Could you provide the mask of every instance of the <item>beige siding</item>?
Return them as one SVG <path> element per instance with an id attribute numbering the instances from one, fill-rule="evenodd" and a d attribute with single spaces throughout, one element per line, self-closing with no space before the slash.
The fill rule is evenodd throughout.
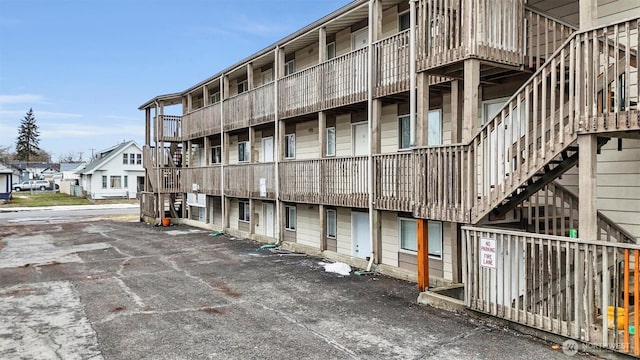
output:
<path id="1" fill-rule="evenodd" d="M 320 249 L 321 238 L 320 240 L 321 233 L 320 228 L 318 205 L 312 205 L 300 204 L 296 206 L 297 220 L 297 243 Z"/>
<path id="2" fill-rule="evenodd" d="M 232 229 L 238 229 L 238 218 L 239 214 L 238 209 L 238 200 L 236 199 L 231 199 L 229 202 L 229 209 L 227 209 L 229 213 L 228 215 L 229 217 L 229 227 Z"/>
<path id="3" fill-rule="evenodd" d="M 452 130 L 451 107 L 451 95 L 450 93 L 443 96 L 443 102 L 441 110 L 442 124 L 441 131 L 442 129 L 442 141 L 443 145 L 450 144 L 452 143 Z"/>
<path id="4" fill-rule="evenodd" d="M 350 26 L 336 33 L 335 37 L 336 41 L 336 56 L 340 56 L 345 54 L 351 51 L 351 35 Z"/>
<path id="5" fill-rule="evenodd" d="M 295 72 L 300 71 L 315 65 L 318 64 L 318 43 L 314 43 L 300 50 L 295 53 Z"/>
<path id="6" fill-rule="evenodd" d="M 451 223 L 447 222 L 442 222 L 443 230 L 443 247 L 442 268 L 443 278 L 446 280 L 453 281 L 453 261 L 451 233 Z"/>
<path id="7" fill-rule="evenodd" d="M 382 247 L 381 254 L 381 260 L 382 264 L 398 267 L 398 256 L 399 246 L 397 213 L 393 212 L 381 212 L 381 243 Z"/>
<path id="8" fill-rule="evenodd" d="M 640 3 L 636 0 L 598 0 L 598 25 L 604 25 L 633 17 L 637 17 L 640 16 Z"/>
<path id="9" fill-rule="evenodd" d="M 313 120 L 296 124 L 296 159 L 315 159 L 319 157 L 318 128 L 318 120 Z"/>
<path id="10" fill-rule="evenodd" d="M 252 149 L 252 155 L 251 153 L 252 158 L 252 162 L 260 162 L 262 150 L 262 131 L 255 131 L 254 136 L 254 141 L 251 145 Z"/>
<path id="11" fill-rule="evenodd" d="M 351 231 L 351 210 L 347 208 L 337 208 L 337 253 L 352 256 Z"/>
<path id="12" fill-rule="evenodd" d="M 352 153 L 351 117 L 348 113 L 344 115 L 340 115 L 336 117 L 336 156 L 351 156 Z"/>
<path id="13" fill-rule="evenodd" d="M 238 163 L 238 136 L 234 135 L 229 137 L 229 146 L 228 150 L 229 158 L 229 164 L 234 164 Z"/>
<path id="14" fill-rule="evenodd" d="M 623 151 L 617 152 L 617 139 L 613 139 L 604 146 L 598 158 L 598 187 L 597 191 L 598 197 L 598 209 L 607 216 L 634 235 L 640 241 L 640 183 L 639 179 L 640 175 L 640 140 L 623 139 Z"/>
<path id="15" fill-rule="evenodd" d="M 397 6 L 393 6 L 383 11 L 382 22 L 383 22 L 381 38 L 385 38 L 395 34 L 398 32 L 398 10 Z"/>
<path id="16" fill-rule="evenodd" d="M 213 219 L 209 218 L 209 222 L 218 225 L 222 225 L 222 206 L 221 199 L 222 198 L 218 197 L 209 196 L 209 207 L 210 211 L 213 210 Z M 208 215 L 211 216 L 211 213 Z"/>
<path id="17" fill-rule="evenodd" d="M 382 108 L 381 122 L 380 126 L 381 146 L 381 153 L 392 153 L 398 151 L 398 114 L 397 105 L 390 105 Z"/>
<path id="18" fill-rule="evenodd" d="M 255 226 L 254 229 L 255 234 L 261 235 L 265 235 L 265 225 L 264 227 L 265 222 L 263 218 L 263 202 L 259 200 L 254 200 L 254 211 L 252 215 Z"/>

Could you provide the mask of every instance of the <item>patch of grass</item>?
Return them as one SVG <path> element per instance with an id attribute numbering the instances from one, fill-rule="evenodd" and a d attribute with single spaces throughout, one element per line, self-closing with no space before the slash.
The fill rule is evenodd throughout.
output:
<path id="1" fill-rule="evenodd" d="M 38 193 L 32 194 L 28 192 L 13 192 L 13 198 L 10 203 L 2 206 L 5 207 L 35 207 L 46 206 L 69 205 L 85 205 L 92 204 L 89 200 L 72 196 L 66 194 L 49 192 L 51 193 Z"/>

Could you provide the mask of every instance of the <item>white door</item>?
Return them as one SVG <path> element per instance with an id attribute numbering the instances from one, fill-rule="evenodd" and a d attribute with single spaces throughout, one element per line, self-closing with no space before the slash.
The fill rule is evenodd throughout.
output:
<path id="1" fill-rule="evenodd" d="M 364 28 L 360 30 L 359 30 L 352 34 L 352 50 L 357 50 L 362 48 L 368 45 L 368 28 Z"/>
<path id="2" fill-rule="evenodd" d="M 367 155 L 369 150 L 368 131 L 367 123 L 352 124 L 353 144 L 353 155 L 356 156 Z"/>
<path id="3" fill-rule="evenodd" d="M 274 160 L 274 148 L 273 137 L 262 138 L 262 149 L 261 162 L 273 162 Z"/>
<path id="4" fill-rule="evenodd" d="M 270 237 L 274 237 L 275 219 L 274 203 L 263 203 L 263 215 L 265 230 L 265 236 Z"/>
<path id="5" fill-rule="evenodd" d="M 352 214 L 352 243 L 353 247 L 352 252 L 352 256 L 365 259 L 371 255 L 370 240 L 369 214 L 365 212 L 354 212 Z"/>

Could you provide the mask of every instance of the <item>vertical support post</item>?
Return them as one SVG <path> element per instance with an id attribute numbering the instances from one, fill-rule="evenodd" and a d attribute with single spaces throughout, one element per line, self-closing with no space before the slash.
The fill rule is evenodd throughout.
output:
<path id="1" fill-rule="evenodd" d="M 464 61 L 464 107 L 462 135 L 462 142 L 470 141 L 473 135 L 478 128 L 479 122 L 479 107 L 480 99 L 479 95 L 480 75 L 480 64 L 478 60 L 474 59 Z"/>
<path id="2" fill-rule="evenodd" d="M 579 157 L 579 197 L 580 201 L 579 222 L 579 237 L 586 240 L 597 240 L 597 206 L 596 202 L 597 198 L 596 188 L 597 184 L 597 135 L 578 135 Z"/>
<path id="3" fill-rule="evenodd" d="M 368 177 L 367 181 L 368 193 L 368 207 L 370 238 L 370 247 L 371 251 L 369 264 L 366 270 L 370 272 L 373 261 L 375 261 L 376 254 L 374 240 L 374 196 L 373 191 L 374 187 L 373 168 L 373 159 L 371 146 L 373 142 L 373 121 L 374 111 L 373 88 L 374 84 L 373 79 L 373 47 L 372 45 L 374 33 L 373 24 L 376 17 L 375 13 L 377 8 L 375 5 L 378 0 L 369 0 L 368 17 L 368 33 L 367 62 L 368 66 L 367 77 L 367 115 L 368 139 L 369 147 L 368 152 L 367 171 Z"/>
<path id="4" fill-rule="evenodd" d="M 248 129 L 249 135 L 248 133 L 249 143 L 249 157 L 248 162 L 251 163 L 257 162 L 257 159 L 254 159 L 253 152 L 254 145 L 255 139 L 255 127 L 251 126 Z"/>
<path id="5" fill-rule="evenodd" d="M 595 27 L 597 23 L 597 0 L 579 0 L 579 26 L 580 30 L 586 30 Z"/>
<path id="6" fill-rule="evenodd" d="M 430 104 L 429 89 L 429 76 L 424 72 L 417 74 L 417 108 L 416 131 L 416 135 L 415 146 L 428 146 L 428 117 Z"/>
<path id="7" fill-rule="evenodd" d="M 624 293 L 623 294 L 624 317 L 623 342 L 623 351 L 628 353 L 629 349 L 629 313 L 630 309 L 629 302 L 629 286 L 630 256 L 629 249 L 624 249 L 624 267 L 623 282 L 624 280 L 623 289 Z"/>
<path id="8" fill-rule="evenodd" d="M 326 212 L 324 204 L 320 204 L 319 207 L 319 214 L 320 234 L 320 238 L 319 247 L 321 251 L 325 251 L 327 248 L 327 238 L 326 227 L 327 229 L 326 222 Z"/>
<path id="9" fill-rule="evenodd" d="M 463 118 L 464 108 L 463 109 L 464 97 L 463 88 L 460 83 L 460 80 L 453 80 L 451 83 L 451 111 L 452 133 L 452 137 L 451 142 L 454 144 L 460 143 L 462 140 Z"/>
<path id="10" fill-rule="evenodd" d="M 222 232 L 228 227 L 227 216 L 228 208 L 226 198 L 224 191 L 225 187 L 225 165 L 228 164 L 228 155 L 227 157 L 229 140 L 227 135 L 224 130 L 224 126 L 225 118 L 223 102 L 224 98 L 225 77 L 223 73 L 219 79 L 220 95 L 220 125 L 221 162 L 220 169 L 220 183 L 221 205 L 221 210 Z"/>
<path id="11" fill-rule="evenodd" d="M 211 145 L 211 140 L 209 136 L 205 136 L 204 139 L 204 143 L 203 147 L 205 162 L 205 166 L 210 166 L 211 162 L 211 149 L 210 151 Z"/>
<path id="12" fill-rule="evenodd" d="M 250 198 L 249 201 L 249 209 L 250 213 L 249 222 L 249 234 L 251 235 L 255 234 L 256 219 L 255 208 L 255 200 Z"/>
<path id="13" fill-rule="evenodd" d="M 209 101 L 207 85 L 202 85 L 203 99 L 203 107 L 205 107 L 209 105 Z"/>
<path id="14" fill-rule="evenodd" d="M 429 286 L 429 268 L 428 245 L 428 220 L 424 219 L 417 219 L 417 233 L 418 277 L 418 290 L 423 293 Z"/>
<path id="15" fill-rule="evenodd" d="M 282 223 L 280 207 L 281 203 L 280 196 L 280 171 L 279 164 L 282 159 L 281 154 L 283 146 L 282 146 L 284 138 L 284 125 L 281 121 L 279 115 L 279 81 L 282 77 L 284 73 L 284 50 L 277 45 L 274 51 L 274 120 L 275 127 L 274 132 L 274 150 L 275 154 L 274 158 L 275 164 L 275 185 L 276 189 L 275 200 L 275 207 L 277 226 L 275 226 L 277 230 L 275 237 L 278 244 L 283 240 L 280 223 Z"/>
<path id="16" fill-rule="evenodd" d="M 415 7 L 416 0 L 410 0 L 409 4 L 410 8 L 410 22 L 409 45 L 409 66 L 410 86 L 409 90 L 410 94 L 410 141 L 411 145 L 416 145 L 416 69 L 416 5 Z"/>
<path id="17" fill-rule="evenodd" d="M 322 111 L 318 113 L 318 153 L 320 158 L 324 158 L 326 155 L 326 112 Z"/>
<path id="18" fill-rule="evenodd" d="M 247 63 L 246 69 L 247 73 L 247 86 L 248 90 L 250 90 L 254 88 L 254 72 L 253 63 L 249 62 L 251 63 Z"/>
<path id="19" fill-rule="evenodd" d="M 634 274 L 633 278 L 634 284 L 634 326 L 639 329 L 634 332 L 634 355 L 640 355 L 640 313 L 639 309 L 640 309 L 640 250 L 633 250 L 634 254 Z"/>
<path id="20" fill-rule="evenodd" d="M 318 59 L 318 63 L 321 63 L 327 60 L 327 52 L 326 33 L 326 29 L 324 26 L 319 28 L 319 39 L 318 46 L 319 44 Z"/>
<path id="21" fill-rule="evenodd" d="M 193 98 L 192 93 L 188 93 L 187 96 L 187 113 L 191 112 L 193 109 Z"/>

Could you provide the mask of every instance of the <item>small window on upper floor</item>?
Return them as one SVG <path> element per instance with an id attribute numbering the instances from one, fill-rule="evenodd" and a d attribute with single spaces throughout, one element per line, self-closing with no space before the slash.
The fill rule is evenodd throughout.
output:
<path id="1" fill-rule="evenodd" d="M 295 157 L 295 134 L 288 134 L 286 135 L 285 136 L 285 158 L 288 159 L 294 159 Z"/>
<path id="2" fill-rule="evenodd" d="M 211 93 L 209 96 L 209 102 L 210 104 L 214 104 L 220 102 L 221 98 L 220 93 L 218 90 L 217 92 Z"/>
<path id="3" fill-rule="evenodd" d="M 326 129 L 326 156 L 335 156 L 336 150 L 336 136 L 335 127 L 329 127 L 327 128 Z"/>
<path id="4" fill-rule="evenodd" d="M 327 56 L 327 61 L 336 57 L 336 46 L 335 42 L 330 42 L 332 43 L 327 44 L 326 52 Z"/>
<path id="5" fill-rule="evenodd" d="M 410 28 L 410 11 L 406 11 L 401 13 L 398 15 L 398 31 L 401 32 Z"/>
<path id="6" fill-rule="evenodd" d="M 136 163 L 137 165 L 141 165 L 142 163 L 142 154 L 136 154 Z"/>
<path id="7" fill-rule="evenodd" d="M 215 146 L 211 147 L 211 163 L 214 164 L 219 164 L 222 162 L 221 159 L 221 146 Z"/>
<path id="8" fill-rule="evenodd" d="M 240 94 L 245 92 L 248 91 L 248 81 L 246 80 L 242 80 L 244 81 L 238 82 L 237 87 L 237 93 Z"/>
<path id="9" fill-rule="evenodd" d="M 404 115 L 399 117 L 398 118 L 398 149 L 406 149 L 410 148 L 412 143 L 411 139 L 410 126 L 410 115 Z"/>
<path id="10" fill-rule="evenodd" d="M 293 59 L 291 60 L 286 62 L 285 64 L 284 75 L 286 76 L 292 74 L 296 71 L 295 68 L 295 59 Z"/>
<path id="11" fill-rule="evenodd" d="M 239 142 L 238 145 L 238 162 L 248 162 L 249 160 L 249 153 L 250 149 L 248 140 L 243 142 Z"/>
<path id="12" fill-rule="evenodd" d="M 127 153 L 123 153 L 123 164 L 126 165 L 128 164 L 128 155 Z"/>

